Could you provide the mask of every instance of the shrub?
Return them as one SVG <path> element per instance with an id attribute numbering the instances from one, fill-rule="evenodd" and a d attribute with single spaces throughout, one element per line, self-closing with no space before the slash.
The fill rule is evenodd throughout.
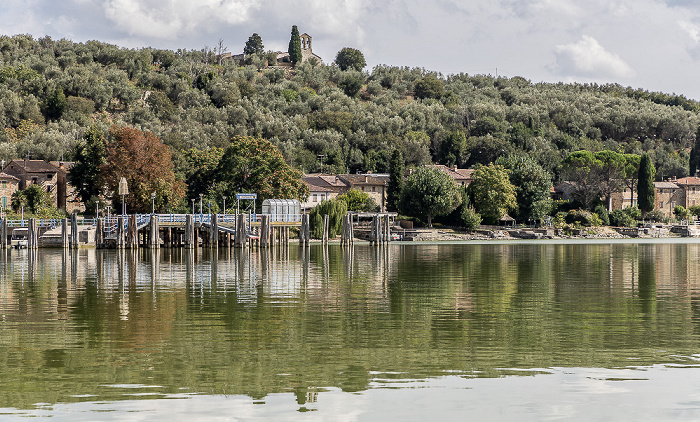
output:
<path id="1" fill-rule="evenodd" d="M 636 220 L 634 219 L 627 213 L 623 210 L 618 209 L 613 211 L 610 215 L 610 221 L 611 225 L 619 227 L 631 227 L 636 224 Z"/>
<path id="2" fill-rule="evenodd" d="M 601 220 L 602 224 L 607 226 L 610 225 L 609 214 L 606 208 L 602 205 L 599 205 L 595 207 L 594 211 L 598 216 Z"/>
<path id="3" fill-rule="evenodd" d="M 468 230 L 473 230 L 477 229 L 480 225 L 482 220 L 480 214 L 476 212 L 472 205 L 464 207 L 461 216 L 465 226 Z"/>
<path id="4" fill-rule="evenodd" d="M 675 216 L 678 220 L 682 220 L 687 219 L 689 213 L 688 212 L 683 206 L 679 205 L 676 205 L 678 206 L 675 206 L 673 212 Z"/>
<path id="5" fill-rule="evenodd" d="M 598 215 L 591 212 L 579 209 L 570 211 L 566 214 L 565 221 L 570 224 L 574 224 L 586 227 L 589 226 L 600 226 L 602 222 Z"/>
<path id="6" fill-rule="evenodd" d="M 645 218 L 650 221 L 657 222 L 662 222 L 666 221 L 666 217 L 664 215 L 660 210 L 656 209 L 646 213 Z"/>

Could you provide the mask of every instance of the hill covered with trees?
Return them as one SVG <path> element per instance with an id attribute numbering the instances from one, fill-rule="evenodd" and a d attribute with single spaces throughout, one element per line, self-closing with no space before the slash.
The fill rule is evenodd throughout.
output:
<path id="1" fill-rule="evenodd" d="M 170 148 L 175 177 L 187 183 L 187 197 L 193 198 L 214 188 L 208 184 L 191 182 L 202 173 L 195 158 L 199 152 L 213 151 L 220 156 L 234 137 L 247 136 L 266 139 L 278 148 L 289 167 L 306 172 L 388 172 L 392 152 L 400 151 L 406 167 L 435 163 L 465 167 L 493 162 L 502 156 L 526 154 L 558 178 L 563 159 L 575 150 L 607 150 L 638 154 L 647 153 L 656 167 L 657 178 L 688 175 L 689 154 L 695 142 L 699 119 L 700 104 L 682 96 L 651 92 L 614 85 L 533 83 L 521 77 L 511 78 L 461 74 L 447 76 L 417 68 L 378 66 L 370 71 L 358 71 L 354 67 L 302 62 L 293 67 L 267 66 L 270 53 L 257 53 L 243 65 L 232 59 L 219 60 L 213 50 L 127 49 L 97 41 L 82 43 L 21 35 L 0 37 L 0 142 L 0 160 L 28 156 L 50 160 L 72 160 L 92 127 L 111 139 L 112 126 L 125 126 L 152 133 Z"/>

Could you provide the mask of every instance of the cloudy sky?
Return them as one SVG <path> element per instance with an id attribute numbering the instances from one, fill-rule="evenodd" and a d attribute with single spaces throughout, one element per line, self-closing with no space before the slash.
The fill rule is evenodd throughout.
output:
<path id="1" fill-rule="evenodd" d="M 241 52 L 246 39 L 255 31 L 261 35 L 266 49 L 286 50 L 292 24 L 313 37 L 313 51 L 329 63 L 341 47 L 356 47 L 364 53 L 370 69 L 377 64 L 420 67 L 444 73 L 496 74 L 509 77 L 521 76 L 534 82 L 544 81 L 615 82 L 636 88 L 682 94 L 700 101 L 700 2 L 690 0 L 406 0 L 49 0 L 3 0 L 0 9 L 0 34 L 28 33 L 38 37 L 66 38 L 79 42 L 95 39 L 133 48 L 143 47 L 200 49 L 206 46 L 214 47 L 221 38 L 232 53 Z"/>

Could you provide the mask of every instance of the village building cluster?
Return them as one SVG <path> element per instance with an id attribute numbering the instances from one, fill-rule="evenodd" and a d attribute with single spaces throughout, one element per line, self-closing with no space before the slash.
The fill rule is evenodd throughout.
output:
<path id="1" fill-rule="evenodd" d="M 0 173 L 0 206 L 3 212 L 11 206 L 12 196 L 17 191 L 26 189 L 32 185 L 38 185 L 49 194 L 53 206 L 70 214 L 74 212 L 82 212 L 86 209 L 77 196 L 75 188 L 68 182 L 67 177 L 73 162 L 56 161 L 48 162 L 41 160 L 11 160 L 8 164 L 3 163 L 3 167 Z"/>

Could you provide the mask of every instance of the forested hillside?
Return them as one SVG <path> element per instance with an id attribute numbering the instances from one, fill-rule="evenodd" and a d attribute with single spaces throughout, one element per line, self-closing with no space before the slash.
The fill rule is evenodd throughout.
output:
<path id="1" fill-rule="evenodd" d="M 571 151 L 608 149 L 629 153 L 648 152 L 655 162 L 658 178 L 688 174 L 688 154 L 697 134 L 699 103 L 682 97 L 610 85 L 532 83 L 524 79 L 461 74 L 446 76 L 419 69 L 379 66 L 368 72 L 342 71 L 337 66 L 303 62 L 292 69 L 265 67 L 263 58 L 241 67 L 231 59 L 219 61 L 212 51 L 130 50 L 96 41 L 82 43 L 23 35 L 0 38 L 0 121 L 5 130 L 0 133 L 0 159 L 23 157 L 70 160 L 87 130 L 94 125 L 106 132 L 113 124 L 152 132 L 171 148 L 177 176 L 185 181 L 192 173 L 191 149 L 225 148 L 235 134 L 266 138 L 279 147 L 288 164 L 303 171 L 350 172 L 360 171 L 387 172 L 392 151 L 399 149 L 408 167 L 432 162 L 463 167 L 489 162 L 512 152 L 526 152 L 555 175 L 563 158 Z"/>

